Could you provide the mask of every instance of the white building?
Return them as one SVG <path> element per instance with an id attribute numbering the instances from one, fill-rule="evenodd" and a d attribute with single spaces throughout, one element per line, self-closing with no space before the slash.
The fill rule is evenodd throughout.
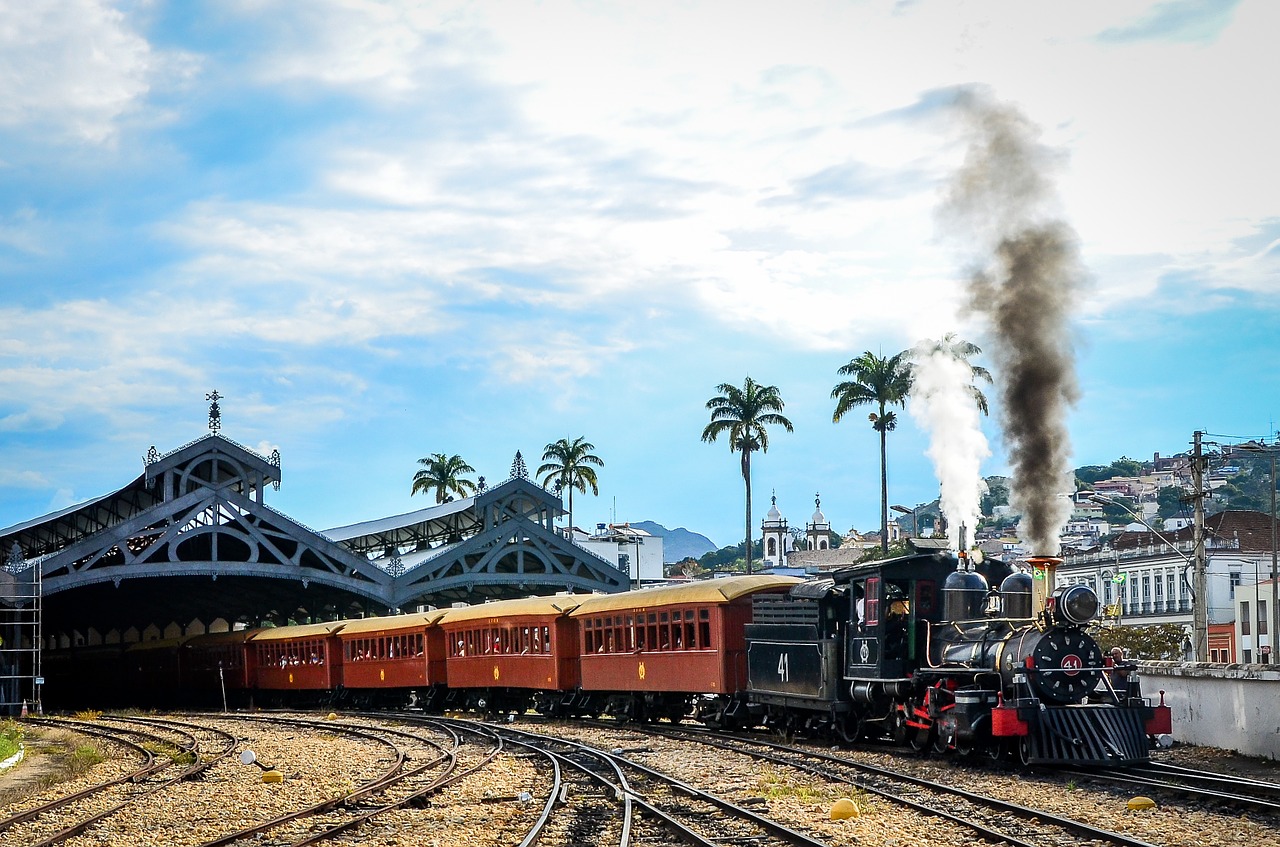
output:
<path id="1" fill-rule="evenodd" d="M 788 523 L 782 516 L 776 505 L 776 494 L 771 499 L 771 507 L 762 522 L 762 541 L 763 555 L 762 568 L 786 567 L 787 563 L 787 556 L 792 552 L 794 540 L 789 530 Z"/>
<path id="2" fill-rule="evenodd" d="M 628 523 L 612 524 L 598 523 L 594 534 L 586 538 L 575 532 L 575 542 L 586 549 L 614 564 L 621 570 L 629 574 L 633 584 L 664 580 L 664 538 L 632 526 Z"/>
<path id="3" fill-rule="evenodd" d="M 1273 580 L 1265 579 L 1250 585 L 1240 585 L 1235 592 L 1236 611 L 1235 622 L 1235 640 L 1239 662 L 1268 664 L 1274 661 L 1274 634 L 1270 632 L 1272 624 Z"/>
<path id="4" fill-rule="evenodd" d="M 1161 533 L 1167 541 L 1144 528 L 1141 532 L 1124 531 L 1108 548 L 1067 556 L 1057 574 L 1057 585 L 1088 584 L 1097 592 L 1101 602 L 1125 625 L 1183 624 L 1190 635 L 1192 621 L 1191 562 L 1194 551 L 1192 528 Z M 1208 624 L 1228 624 L 1238 619 L 1238 602 L 1253 597 L 1255 581 L 1268 577 L 1271 560 L 1271 527 L 1266 513 L 1230 510 L 1208 517 L 1205 537 L 1208 591 Z"/>
<path id="5" fill-rule="evenodd" d="M 827 550 L 830 546 L 831 523 L 827 520 L 820 507 L 820 496 L 815 495 L 815 511 L 806 525 L 806 538 L 808 549 L 813 550 Z"/>

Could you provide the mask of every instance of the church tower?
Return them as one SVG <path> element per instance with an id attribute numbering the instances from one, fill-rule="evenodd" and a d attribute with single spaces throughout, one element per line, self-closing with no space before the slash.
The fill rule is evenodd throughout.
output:
<path id="1" fill-rule="evenodd" d="M 771 498 L 771 507 L 762 523 L 763 557 L 763 567 L 768 568 L 785 566 L 789 543 L 791 539 L 787 522 L 776 507 L 776 492 Z"/>
<path id="2" fill-rule="evenodd" d="M 820 505 L 820 495 L 815 494 L 815 511 L 806 527 L 806 537 L 809 550 L 829 550 L 831 525 L 821 510 Z"/>

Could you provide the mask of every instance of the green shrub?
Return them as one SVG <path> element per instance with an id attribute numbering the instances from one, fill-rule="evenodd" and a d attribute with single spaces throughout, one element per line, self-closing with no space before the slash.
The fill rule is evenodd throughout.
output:
<path id="1" fill-rule="evenodd" d="M 22 726 L 10 719 L 0 722 L 0 760 L 7 759 L 19 750 L 23 736 Z"/>

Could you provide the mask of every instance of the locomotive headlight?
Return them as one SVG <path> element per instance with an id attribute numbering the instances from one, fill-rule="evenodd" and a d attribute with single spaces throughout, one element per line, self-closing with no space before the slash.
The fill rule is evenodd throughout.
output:
<path id="1" fill-rule="evenodd" d="M 1084 625 L 1094 618 L 1098 612 L 1099 602 L 1096 594 L 1089 586 L 1077 584 L 1063 588 L 1056 592 L 1056 601 L 1055 606 L 1058 615 L 1067 622 L 1077 625 Z"/>

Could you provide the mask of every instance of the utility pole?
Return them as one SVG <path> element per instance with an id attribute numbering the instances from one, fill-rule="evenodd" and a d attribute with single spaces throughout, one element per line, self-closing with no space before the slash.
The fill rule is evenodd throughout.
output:
<path id="1" fill-rule="evenodd" d="M 1208 661 L 1208 611 L 1207 566 L 1205 540 L 1204 478 L 1208 459 L 1203 455 L 1201 430 L 1193 433 L 1193 451 L 1191 463 L 1193 486 L 1194 521 L 1193 582 L 1193 659 L 1198 662 Z"/>
<path id="2" fill-rule="evenodd" d="M 1276 475 L 1276 452 L 1279 447 L 1273 443 L 1270 450 L 1270 518 L 1272 563 L 1271 567 L 1272 623 L 1270 638 L 1271 652 L 1270 660 L 1273 662 L 1280 661 L 1280 652 L 1275 648 L 1280 641 L 1280 584 L 1277 579 L 1277 537 L 1276 490 L 1277 486 Z"/>

